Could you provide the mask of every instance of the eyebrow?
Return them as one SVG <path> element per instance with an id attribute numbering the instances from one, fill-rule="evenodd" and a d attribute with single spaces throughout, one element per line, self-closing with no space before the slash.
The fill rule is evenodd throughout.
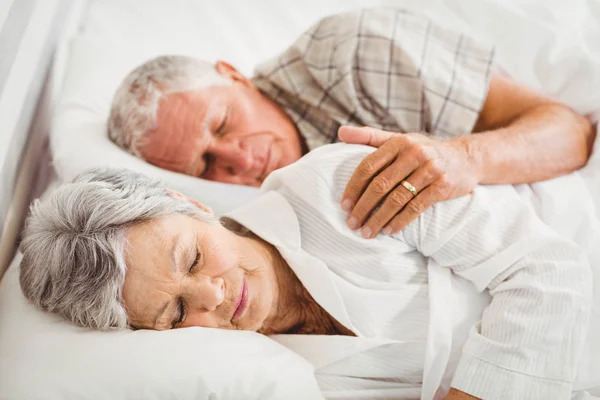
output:
<path id="1" fill-rule="evenodd" d="M 216 114 L 216 110 L 218 111 L 221 105 L 215 102 L 211 102 L 205 113 L 203 117 L 202 126 L 202 130 L 210 130 L 210 126 L 213 119 L 220 118 L 220 113 Z M 217 120 L 222 122 L 225 118 L 222 119 Z M 227 115 L 227 108 L 226 109 L 225 115 Z M 226 103 L 225 107 L 227 107 Z"/>
<path id="2" fill-rule="evenodd" d="M 215 130 L 214 133 L 220 133 L 221 131 L 224 127 L 227 121 L 229 114 L 229 108 L 227 107 L 224 115 L 220 120 L 220 122 L 218 126 Z"/>

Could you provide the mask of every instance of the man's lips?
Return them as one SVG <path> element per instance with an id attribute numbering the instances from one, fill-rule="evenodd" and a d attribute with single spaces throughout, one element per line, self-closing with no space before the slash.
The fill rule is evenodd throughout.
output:
<path id="1" fill-rule="evenodd" d="M 246 280 L 244 277 L 241 290 L 238 298 L 236 302 L 236 308 L 232 317 L 232 321 L 238 319 L 242 317 L 247 307 L 248 303 L 248 290 Z"/>

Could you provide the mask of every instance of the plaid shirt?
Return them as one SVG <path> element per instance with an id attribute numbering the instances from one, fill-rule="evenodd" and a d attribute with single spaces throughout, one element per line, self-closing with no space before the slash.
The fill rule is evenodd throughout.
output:
<path id="1" fill-rule="evenodd" d="M 282 54 L 258 67 L 253 80 L 259 89 L 282 107 L 293 120 L 304 137 L 310 150 L 323 145 L 337 141 L 337 130 L 342 125 L 368 126 L 396 132 L 424 132 L 447 138 L 465 135 L 471 132 L 486 98 L 494 49 L 463 34 L 444 27 L 425 17 L 405 10 L 387 9 L 369 9 L 340 14 L 324 18 L 306 31 Z"/>

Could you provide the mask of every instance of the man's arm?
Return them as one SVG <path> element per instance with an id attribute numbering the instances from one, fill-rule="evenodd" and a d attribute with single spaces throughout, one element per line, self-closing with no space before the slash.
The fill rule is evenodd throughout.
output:
<path id="1" fill-rule="evenodd" d="M 511 187 L 483 188 L 479 187 L 471 195 L 435 205 L 395 237 L 414 247 L 442 268 L 449 268 L 457 275 L 472 282 L 478 291 L 488 290 L 493 299 L 484 312 L 481 321 L 473 327 L 465 344 L 451 386 L 476 398 L 505 400 L 570 399 L 579 355 L 587 330 L 591 298 L 591 278 L 588 264 L 582 251 L 574 244 L 564 239 L 544 225 L 526 205 L 522 203 Z"/>
<path id="2" fill-rule="evenodd" d="M 567 107 L 538 94 L 501 76 L 494 75 L 491 79 L 488 95 L 474 128 L 474 134 L 447 140 L 413 133 L 403 135 L 369 128 L 342 127 L 338 134 L 344 142 L 370 145 L 379 148 L 360 164 L 346 188 L 342 205 L 356 222 L 351 228 L 367 227 L 371 238 L 387 226 L 393 233 L 402 229 L 434 203 L 462 196 L 471 192 L 476 184 L 522 184 L 548 179 L 571 172 L 583 166 L 591 154 L 595 133 L 590 122 Z M 415 197 L 398 184 L 405 179 L 420 193 Z M 381 202 L 383 206 L 371 215 L 371 211 Z"/>
<path id="3" fill-rule="evenodd" d="M 478 172 L 478 183 L 487 184 L 512 184 L 529 183 L 553 178 L 576 170 L 584 166 L 591 153 L 595 134 L 589 121 L 566 106 L 544 97 L 509 79 L 496 75 L 491 80 L 487 98 L 474 129 L 474 133 L 483 133 L 459 138 L 466 144 L 468 153 Z"/>

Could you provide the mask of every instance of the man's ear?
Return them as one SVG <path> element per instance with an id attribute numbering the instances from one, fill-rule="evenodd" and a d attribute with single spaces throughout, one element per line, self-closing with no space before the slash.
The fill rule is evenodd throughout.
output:
<path id="1" fill-rule="evenodd" d="M 210 208 L 196 200 L 188 197 L 177 191 L 171 189 L 167 189 L 168 194 L 173 197 L 179 199 L 181 199 L 189 202 L 193 204 L 205 212 L 212 215 L 214 214 L 212 210 Z"/>
<path id="2" fill-rule="evenodd" d="M 221 75 L 225 77 L 249 86 L 253 86 L 253 83 L 245 76 L 234 67 L 230 64 L 224 61 L 220 60 L 216 62 L 215 67 L 216 71 Z"/>

